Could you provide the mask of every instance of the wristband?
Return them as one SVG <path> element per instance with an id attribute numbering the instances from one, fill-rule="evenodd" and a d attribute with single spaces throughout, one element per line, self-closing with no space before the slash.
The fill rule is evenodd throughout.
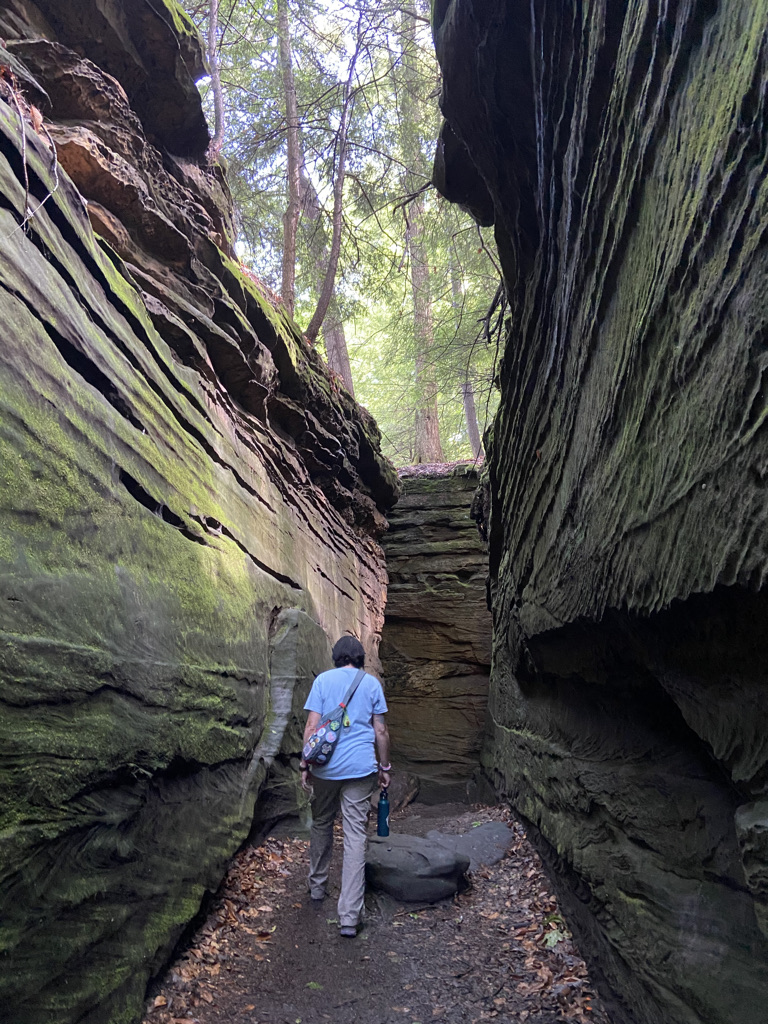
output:
<path id="1" fill-rule="evenodd" d="M 379 764 L 378 766 L 378 770 L 387 772 L 391 771 L 391 764 L 386 765 Z"/>

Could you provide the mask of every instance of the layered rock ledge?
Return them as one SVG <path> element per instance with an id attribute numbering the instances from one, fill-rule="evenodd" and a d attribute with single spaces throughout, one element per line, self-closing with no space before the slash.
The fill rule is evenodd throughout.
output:
<path id="1" fill-rule="evenodd" d="M 434 177 L 445 194 L 494 227 L 507 285 L 510 327 L 500 375 L 502 395 L 488 462 L 487 519 L 494 627 L 490 736 L 483 755 L 486 768 L 526 819 L 550 865 L 617 1021 L 641 1024 L 763 1024 L 768 986 L 768 699 L 766 617 L 768 444 L 765 383 L 768 310 L 768 112 L 766 105 L 768 3 L 552 4 L 539 0 L 440 0 L 433 7 L 436 46 L 444 77 L 442 103 L 445 119 Z"/>
<path id="2" fill-rule="evenodd" d="M 380 652 L 389 710 L 388 721 L 392 738 L 392 754 L 396 768 L 419 776 L 421 800 L 466 798 L 477 771 L 487 708 L 491 647 L 491 619 L 486 600 L 487 553 L 469 513 L 479 474 L 470 463 L 450 470 L 434 467 L 426 473 L 417 467 L 401 472 L 402 495 L 390 515 L 390 529 L 383 541 L 389 575 L 388 598 Z"/>
<path id="3" fill-rule="evenodd" d="M 376 425 L 333 381 L 292 323 L 232 258 L 232 217 L 224 175 L 205 158 L 208 136 L 195 82 L 203 67 L 198 37 L 174 0 L 1 0 L 0 10 L 0 276 L 0 315 L 5 328 L 0 355 L 0 1011 L 16 1024 L 126 1024 L 139 1018 L 147 979 L 156 972 L 250 827 L 256 800 L 270 771 L 282 803 L 297 799 L 291 756 L 298 747 L 300 707 L 313 674 L 328 666 L 328 639 L 348 630 L 360 635 L 375 665 L 387 581 L 379 538 L 399 484 L 380 454 Z"/>

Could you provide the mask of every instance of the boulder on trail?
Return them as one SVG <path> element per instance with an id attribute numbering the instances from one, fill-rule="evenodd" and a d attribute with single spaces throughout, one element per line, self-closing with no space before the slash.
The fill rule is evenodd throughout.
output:
<path id="1" fill-rule="evenodd" d="M 499 862 L 506 854 L 514 837 L 507 823 L 491 821 L 474 827 L 468 832 L 460 834 L 448 834 L 433 830 L 427 833 L 426 841 L 439 843 L 445 848 L 460 856 L 469 858 L 470 863 L 469 867 L 472 872 L 483 866 L 491 866 Z"/>
<path id="2" fill-rule="evenodd" d="M 409 835 L 391 835 L 387 837 L 372 837 L 369 841 L 366 863 L 366 880 L 370 886 L 404 902 L 434 902 L 453 895 L 467 887 L 466 874 L 470 866 L 470 858 L 463 853 L 453 850 L 437 841 Z"/>

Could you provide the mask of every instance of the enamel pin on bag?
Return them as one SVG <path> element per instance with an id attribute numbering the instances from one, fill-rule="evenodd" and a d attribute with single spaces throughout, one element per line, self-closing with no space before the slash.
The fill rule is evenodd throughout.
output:
<path id="1" fill-rule="evenodd" d="M 358 686 L 365 674 L 365 669 L 359 669 L 342 702 L 328 715 L 324 716 L 317 728 L 310 736 L 303 748 L 302 755 L 305 762 L 322 766 L 326 765 L 330 759 L 339 742 L 342 728 L 350 725 L 347 715 L 347 708 Z"/>

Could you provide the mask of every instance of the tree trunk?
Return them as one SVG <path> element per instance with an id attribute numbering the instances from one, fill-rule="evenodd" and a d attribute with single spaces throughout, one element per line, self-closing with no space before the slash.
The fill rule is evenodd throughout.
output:
<path id="1" fill-rule="evenodd" d="M 207 40 L 207 54 L 210 73 L 214 104 L 214 133 L 208 148 L 208 159 L 214 161 L 219 155 L 222 146 L 224 134 L 224 107 L 218 51 L 219 0 L 210 0 Z"/>
<path id="2" fill-rule="evenodd" d="M 479 458 L 483 450 L 477 417 L 473 386 L 469 372 L 469 362 L 467 360 L 461 382 L 461 389 L 466 426 L 475 459 Z M 453 259 L 451 259 L 450 266 L 452 296 L 457 338 L 461 329 L 461 322 L 463 310 L 463 300 L 461 288 L 461 282 Z"/>
<path id="3" fill-rule="evenodd" d="M 429 269 L 423 237 L 424 205 L 420 195 L 410 206 L 409 215 L 410 223 L 406 233 L 406 240 L 410 263 L 414 314 L 414 329 L 416 344 L 415 366 L 416 384 L 418 391 L 415 415 L 415 462 L 420 463 L 431 463 L 444 461 L 440 439 L 435 366 L 433 361 L 434 339 Z"/>
<path id="4" fill-rule="evenodd" d="M 328 365 L 343 381 L 350 394 L 354 397 L 354 391 L 350 364 L 343 323 L 337 312 L 334 316 L 335 301 L 332 301 L 329 312 L 323 327 L 323 334 L 327 353 Z"/>
<path id="5" fill-rule="evenodd" d="M 332 218 L 332 237 L 327 259 L 327 266 L 322 281 L 317 307 L 305 332 L 309 340 L 313 344 L 328 311 L 334 293 L 341 243 L 343 208 L 343 192 L 346 170 L 347 146 L 347 133 L 353 105 L 353 84 L 355 68 L 361 45 L 360 26 L 358 25 L 357 45 L 350 61 L 348 76 L 345 84 L 340 122 L 336 137 L 336 147 L 337 155 L 333 193 L 334 199 Z"/>
<path id="6" fill-rule="evenodd" d="M 300 147 L 298 114 L 287 0 L 277 0 L 279 44 L 279 58 L 284 92 L 287 138 L 287 203 L 284 218 L 281 296 L 286 309 L 291 316 L 294 312 L 295 299 L 296 240 L 300 211 Z"/>
<path id="7" fill-rule="evenodd" d="M 302 164 L 301 183 L 301 193 L 302 209 L 305 215 L 302 219 L 307 244 L 318 280 L 323 280 L 329 260 L 329 246 L 326 232 L 322 222 L 320 200 L 312 180 L 305 172 Z M 322 329 L 326 347 L 328 366 L 341 377 L 347 390 L 355 397 L 350 364 L 343 323 L 336 296 L 332 293 Z"/>
<path id="8" fill-rule="evenodd" d="M 483 448 L 478 424 L 474 394 L 474 389 L 471 381 L 468 376 L 462 383 L 461 387 L 465 417 L 469 437 L 475 459 L 479 458 L 483 452 Z"/>
<path id="9" fill-rule="evenodd" d="M 410 263 L 416 348 L 415 371 L 417 394 L 415 414 L 415 462 L 443 462 L 437 402 L 437 386 L 434 362 L 434 341 L 429 266 L 424 237 L 425 209 L 423 195 L 417 195 L 407 209 L 406 245 Z M 415 127 L 421 123 L 421 103 L 418 90 L 418 70 L 416 66 L 416 13 L 413 0 L 404 0 L 401 10 L 403 88 L 401 92 L 400 127 L 401 143 L 406 170 L 404 185 L 408 194 L 416 193 L 428 176 L 419 172 L 424 161 Z"/>

